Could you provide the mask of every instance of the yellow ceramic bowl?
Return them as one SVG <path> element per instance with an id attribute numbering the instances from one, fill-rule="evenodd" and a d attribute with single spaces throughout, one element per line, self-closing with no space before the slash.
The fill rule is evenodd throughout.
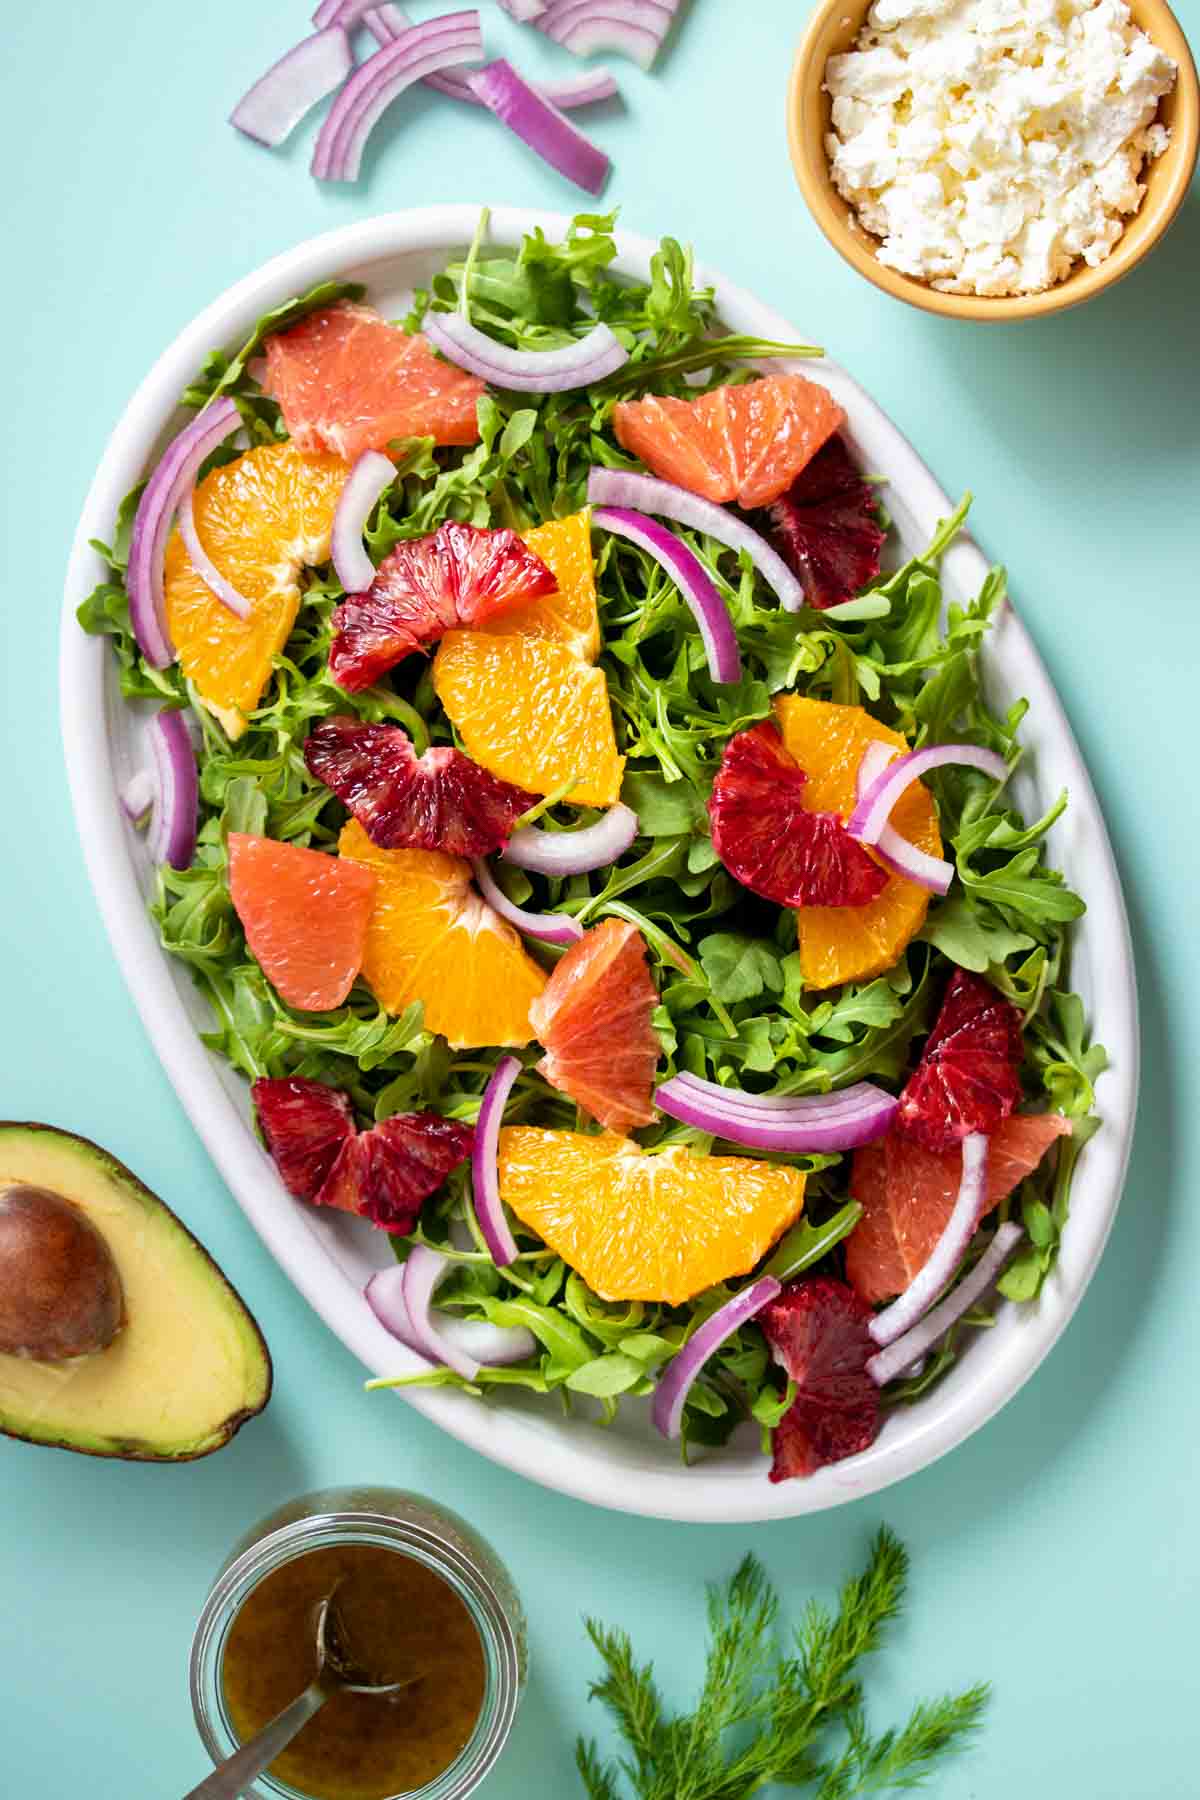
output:
<path id="1" fill-rule="evenodd" d="M 788 127 L 791 155 L 801 191 L 820 228 L 842 256 L 883 291 L 925 310 L 954 317 L 1002 322 L 1064 310 L 1089 298 L 1126 275 L 1157 244 L 1180 207 L 1196 163 L 1200 131 L 1200 86 L 1185 36 L 1165 0 L 1127 0 L 1135 22 L 1179 65 L 1176 85 L 1162 103 L 1159 116 L 1170 132 L 1169 148 L 1142 171 L 1147 193 L 1108 258 L 1095 268 L 1080 264 L 1062 281 L 1044 292 L 1006 297 L 985 297 L 944 293 L 880 263 L 874 251 L 878 241 L 861 227 L 831 181 L 824 139 L 830 128 L 831 101 L 823 86 L 827 58 L 851 48 L 869 11 L 869 0 L 821 0 L 796 51 L 788 95 Z"/>

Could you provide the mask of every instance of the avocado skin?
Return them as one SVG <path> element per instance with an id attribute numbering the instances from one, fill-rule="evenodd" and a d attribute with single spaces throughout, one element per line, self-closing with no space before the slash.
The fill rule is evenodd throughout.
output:
<path id="1" fill-rule="evenodd" d="M 269 1348 L 255 1318 L 213 1257 L 171 1208 L 112 1153 L 84 1136 L 38 1121 L 0 1121 L 0 1172 L 26 1178 L 19 1167 L 7 1168 L 13 1136 L 27 1135 L 36 1144 L 43 1143 L 76 1160 L 76 1174 L 84 1170 L 153 1217 L 156 1213 L 175 1243 L 200 1265 L 208 1283 L 208 1291 L 218 1296 L 247 1337 L 250 1355 L 257 1367 L 261 1391 L 247 1396 L 246 1403 L 228 1413 L 194 1443 L 157 1448 L 151 1440 L 105 1432 L 93 1434 L 71 1428 L 56 1436 L 53 1424 L 35 1432 L 17 1427 L 0 1406 L 0 1437 L 94 1457 L 152 1463 L 176 1463 L 196 1460 L 226 1446 L 246 1422 L 264 1410 L 273 1392 L 274 1371 Z M 70 1196 L 91 1217 L 88 1201 L 77 1193 Z"/>

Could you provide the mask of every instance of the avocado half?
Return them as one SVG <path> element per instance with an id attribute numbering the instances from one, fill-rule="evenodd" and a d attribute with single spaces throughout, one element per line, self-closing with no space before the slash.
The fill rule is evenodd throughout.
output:
<path id="1" fill-rule="evenodd" d="M 150 1461 L 182 1461 L 204 1456 L 227 1444 L 244 1422 L 264 1409 L 273 1387 L 271 1357 L 257 1324 L 218 1266 L 172 1211 L 116 1158 L 86 1138 L 40 1123 L 0 1122 L 0 1189 L 42 1189 L 78 1208 L 105 1241 L 119 1275 L 123 1299 L 122 1324 L 104 1349 L 65 1361 L 38 1361 L 27 1355 L 0 1354 L 0 1434 L 97 1456 Z M 5 1264 L 0 1258 L 0 1291 L 5 1280 Z"/>

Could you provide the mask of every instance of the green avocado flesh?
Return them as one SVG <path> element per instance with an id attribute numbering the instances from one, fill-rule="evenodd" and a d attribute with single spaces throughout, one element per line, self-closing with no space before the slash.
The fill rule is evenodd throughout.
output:
<path id="1" fill-rule="evenodd" d="M 243 1423 L 266 1406 L 272 1383 L 271 1357 L 255 1322 L 218 1267 L 167 1206 L 118 1161 L 92 1142 L 48 1126 L 0 1122 L 0 1188 L 22 1184 L 51 1191 L 80 1208 L 103 1237 L 118 1268 L 124 1295 L 125 1322 L 107 1349 L 67 1362 L 44 1362 L 0 1353 L 0 1432 L 12 1437 L 97 1455 L 139 1460 L 195 1459 L 225 1445 Z"/>

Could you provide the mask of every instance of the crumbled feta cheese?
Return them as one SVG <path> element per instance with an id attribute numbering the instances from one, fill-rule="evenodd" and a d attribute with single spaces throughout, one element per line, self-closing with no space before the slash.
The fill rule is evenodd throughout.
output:
<path id="1" fill-rule="evenodd" d="M 1143 197 L 1142 164 L 1167 149 L 1168 131 L 1154 120 L 1160 98 L 1173 87 L 1177 65 L 1134 25 L 1124 0 L 875 0 L 854 50 L 828 59 L 824 81 L 832 99 L 832 130 L 825 141 L 834 183 L 867 230 L 882 239 L 879 261 L 950 293 L 1009 294 L 1039 291 L 1064 278 L 1077 258 L 1095 266 L 1107 256 Z"/>

